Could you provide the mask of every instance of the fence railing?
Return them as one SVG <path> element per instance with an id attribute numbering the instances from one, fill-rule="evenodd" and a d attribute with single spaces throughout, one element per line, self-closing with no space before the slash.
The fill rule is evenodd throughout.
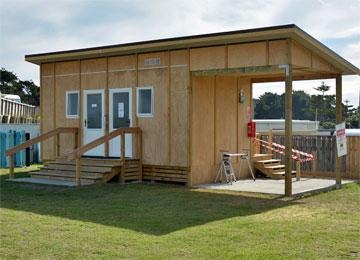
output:
<path id="1" fill-rule="evenodd" d="M 19 103 L 5 98 L 0 98 L 0 123 L 33 123 L 38 122 L 39 118 L 39 111 L 38 107 L 23 103 Z"/>
<path id="2" fill-rule="evenodd" d="M 317 175 L 331 177 L 335 176 L 336 146 L 336 140 L 335 136 L 309 136 L 297 135 L 292 138 L 293 148 L 299 150 L 316 155 L 316 169 Z M 360 179 L 360 137 L 356 136 L 347 137 L 347 154 L 342 161 L 341 169 L 344 178 Z M 301 163 L 301 169 L 302 173 L 310 173 L 312 169 L 312 162 Z M 272 135 L 272 141 L 281 144 L 285 144 L 285 137 L 282 135 Z M 274 158 L 278 158 L 284 161 L 284 155 L 278 154 L 274 154 Z M 261 135 L 261 139 L 266 141 L 269 139 L 268 135 Z M 261 150 L 262 154 L 267 152 L 266 148 L 262 148 Z"/>

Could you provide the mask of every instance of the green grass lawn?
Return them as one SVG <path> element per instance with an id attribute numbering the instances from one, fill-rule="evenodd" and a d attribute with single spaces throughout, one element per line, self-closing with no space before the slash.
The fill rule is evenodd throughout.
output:
<path id="1" fill-rule="evenodd" d="M 123 185 L 115 183 L 77 188 L 69 188 L 6 182 L 7 172 L 1 171 L 1 243 L 0 259 L 113 259 L 117 258 L 138 259 L 323 259 L 360 258 L 360 219 L 359 215 L 360 197 L 360 185 L 352 184 L 343 189 L 295 200 L 287 200 L 272 196 L 190 189 L 181 186 L 160 184 L 131 184 Z M 25 176 L 26 172 L 17 175 Z"/>

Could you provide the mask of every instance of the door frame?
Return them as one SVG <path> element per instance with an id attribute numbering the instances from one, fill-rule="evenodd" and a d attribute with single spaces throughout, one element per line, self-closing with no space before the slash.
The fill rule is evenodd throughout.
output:
<path id="1" fill-rule="evenodd" d="M 115 130 L 113 127 L 113 94 L 116 93 L 128 93 L 129 95 L 129 116 L 130 124 L 129 128 L 133 126 L 133 118 L 132 99 L 133 99 L 132 94 L 132 88 L 128 87 L 130 88 L 109 88 L 109 105 L 108 103 L 109 111 L 109 118 L 108 122 L 109 132 L 111 132 Z M 132 157 L 133 151 L 133 145 L 132 134 L 125 134 L 125 141 L 126 143 L 130 142 L 130 146 L 128 152 L 126 150 L 125 153 L 128 157 Z M 110 144 L 111 140 L 109 142 L 109 156 L 113 156 L 112 153 Z"/>
<path id="2" fill-rule="evenodd" d="M 102 108 L 101 107 L 102 113 L 101 117 L 102 127 L 102 135 L 105 135 L 106 126 L 105 125 L 105 89 L 83 89 L 83 105 L 82 110 L 83 108 L 82 127 L 83 131 L 82 136 L 83 145 L 87 144 L 85 141 L 86 132 L 89 131 L 96 131 L 94 130 L 88 129 L 85 125 L 85 120 L 87 120 L 87 94 L 101 94 Z M 101 155 L 95 155 L 98 156 L 105 156 L 105 147 L 103 143 L 103 146 L 102 144 L 103 150 Z M 100 129 L 95 130 L 100 132 Z M 84 154 L 87 155 L 87 153 Z"/>

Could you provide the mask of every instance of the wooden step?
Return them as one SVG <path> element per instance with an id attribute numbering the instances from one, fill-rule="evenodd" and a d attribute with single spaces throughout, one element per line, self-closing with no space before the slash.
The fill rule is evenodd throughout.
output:
<path id="1" fill-rule="evenodd" d="M 262 164 L 266 165 L 267 164 L 279 163 L 282 161 L 279 159 L 267 159 L 269 160 L 264 160 L 256 161 L 255 164 Z"/>
<path id="2" fill-rule="evenodd" d="M 75 182 L 75 178 L 60 176 L 56 176 L 38 175 L 31 175 L 31 178 L 40 179 L 57 180 L 64 181 L 68 181 Z M 103 181 L 101 180 L 94 180 L 81 178 L 81 183 L 85 185 L 93 184 L 97 183 L 101 183 Z"/>
<path id="3" fill-rule="evenodd" d="M 261 160 L 265 160 L 272 159 L 272 154 L 254 154 L 251 159 L 252 162 L 256 162 Z"/>
<path id="4" fill-rule="evenodd" d="M 60 177 L 73 178 L 75 179 L 75 173 L 73 172 L 55 171 L 39 171 L 37 172 L 32 172 L 31 175 L 34 176 L 56 176 Z M 101 180 L 102 180 L 103 176 L 94 176 L 84 173 L 81 174 L 81 179 Z"/>
<path id="5" fill-rule="evenodd" d="M 81 172 L 87 172 L 100 173 L 104 173 L 111 172 L 112 168 L 113 167 L 103 166 L 81 166 L 80 168 Z M 76 170 L 76 166 L 74 165 L 55 164 L 51 164 L 43 167 L 40 167 L 41 170 L 46 169 L 50 170 L 69 171 L 75 172 Z"/>

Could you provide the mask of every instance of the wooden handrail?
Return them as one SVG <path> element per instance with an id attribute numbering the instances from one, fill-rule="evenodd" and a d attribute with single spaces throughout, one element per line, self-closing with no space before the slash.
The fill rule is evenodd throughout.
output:
<path id="1" fill-rule="evenodd" d="M 78 128 L 57 128 L 55 129 L 50 131 L 40 135 L 40 136 L 34 138 L 23 143 L 6 150 L 5 154 L 6 156 L 10 156 L 17 152 L 18 152 L 31 146 L 39 142 L 41 142 L 58 134 L 63 133 L 78 133 Z"/>
<path id="2" fill-rule="evenodd" d="M 60 127 L 62 128 L 57 128 L 32 139 L 25 142 L 16 146 L 6 150 L 5 155 L 9 157 L 9 175 L 10 179 L 14 178 L 14 154 L 35 144 L 43 141 L 52 137 L 56 136 L 57 150 L 57 155 L 59 155 L 60 146 L 59 145 L 59 135 L 62 133 L 74 133 L 75 135 L 75 148 L 77 147 L 78 141 L 78 128 L 74 128 Z"/>
<path id="3" fill-rule="evenodd" d="M 94 148 L 100 145 L 109 141 L 117 136 L 127 133 L 137 133 L 141 132 L 140 128 L 136 127 L 131 127 L 133 128 L 120 128 L 113 131 L 108 134 L 96 139 L 91 142 L 76 149 L 72 152 L 67 155 L 67 160 L 73 160 L 80 157 L 85 153 Z"/>
<path id="4" fill-rule="evenodd" d="M 116 137 L 119 136 L 121 137 L 121 144 L 120 153 L 121 155 L 120 160 L 122 165 L 121 170 L 121 182 L 125 182 L 124 178 L 125 170 L 124 171 L 125 163 L 125 133 L 139 134 L 139 151 L 137 151 L 139 154 L 139 168 L 141 168 L 139 174 L 140 178 L 142 174 L 142 142 L 141 136 L 142 132 L 140 128 L 136 127 L 131 127 L 129 128 L 120 128 L 113 131 L 108 134 L 96 139 L 89 143 L 76 149 L 72 152 L 67 155 L 67 160 L 71 160 L 75 159 L 76 165 L 75 179 L 77 186 L 81 186 L 81 156 L 88 151 L 106 142 L 107 142 Z"/>

